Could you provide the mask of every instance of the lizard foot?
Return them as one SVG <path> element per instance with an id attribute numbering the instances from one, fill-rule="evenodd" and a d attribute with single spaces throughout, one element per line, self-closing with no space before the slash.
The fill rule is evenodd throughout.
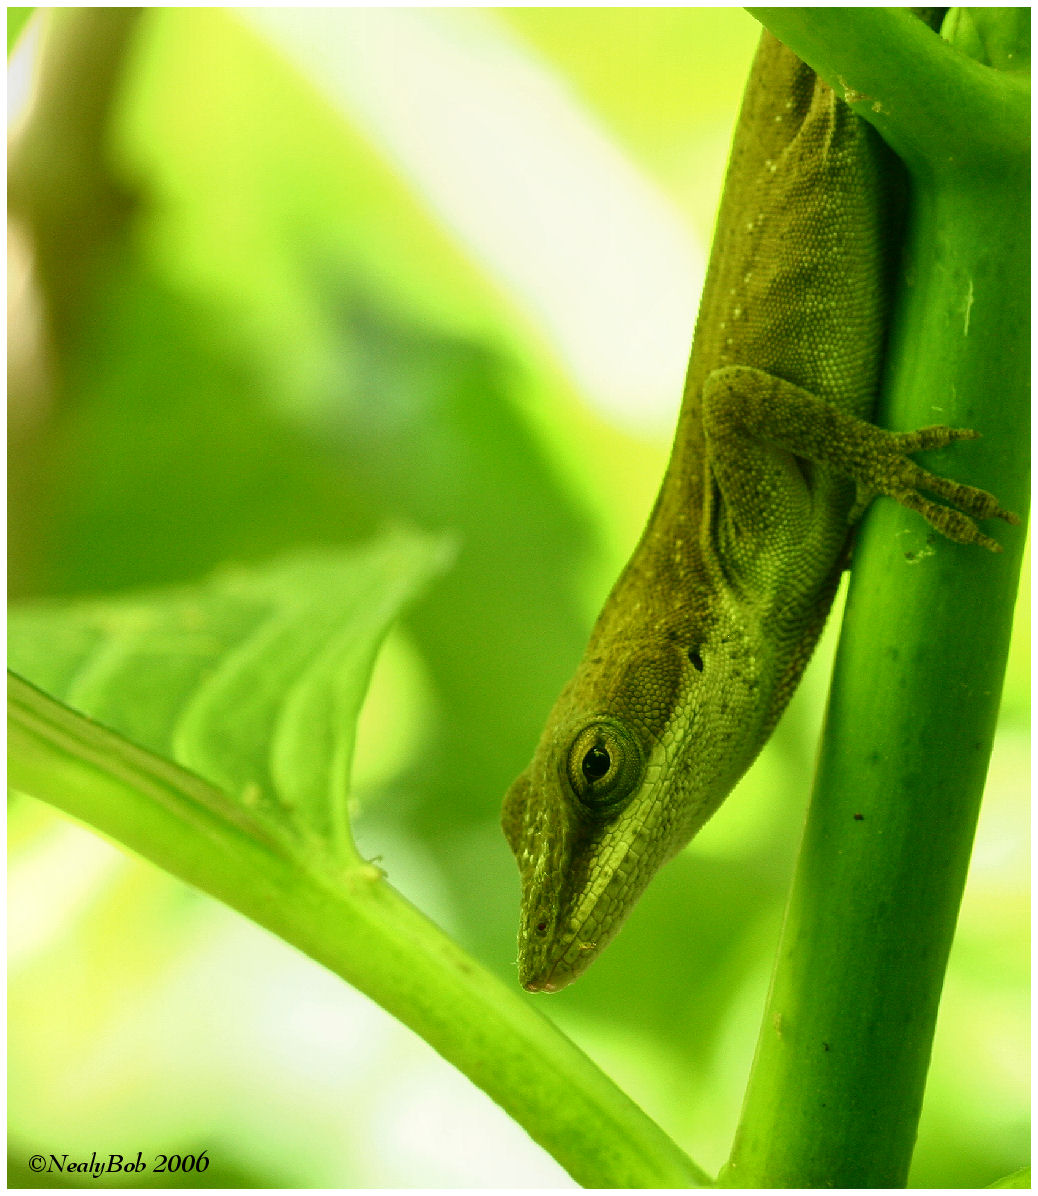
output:
<path id="1" fill-rule="evenodd" d="M 959 440 L 978 439 L 981 435 L 973 430 L 938 425 L 892 436 L 900 461 L 895 484 L 884 492 L 908 508 L 916 511 L 945 536 L 959 543 L 978 545 L 994 552 L 1002 552 L 1002 546 L 980 531 L 975 521 L 999 518 L 1011 524 L 1020 523 L 1018 516 L 1002 507 L 996 497 L 989 492 L 934 474 L 904 457 L 910 453 L 940 448 Z M 919 491 L 925 491 L 944 501 L 939 504 L 924 497 Z"/>

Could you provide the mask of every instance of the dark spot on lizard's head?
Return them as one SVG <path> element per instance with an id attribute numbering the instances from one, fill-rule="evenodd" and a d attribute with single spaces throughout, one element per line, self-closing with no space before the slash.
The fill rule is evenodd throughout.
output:
<path id="1" fill-rule="evenodd" d="M 538 933 L 543 934 L 547 931 L 547 923 L 543 921 L 537 923 L 535 928 Z"/>
<path id="2" fill-rule="evenodd" d="M 688 658 L 697 671 L 702 672 L 704 668 L 704 663 L 698 647 L 692 647 L 688 649 Z"/>
<path id="3" fill-rule="evenodd" d="M 864 820 L 864 815 L 861 813 L 855 813 L 853 816 L 854 820 L 859 821 Z"/>

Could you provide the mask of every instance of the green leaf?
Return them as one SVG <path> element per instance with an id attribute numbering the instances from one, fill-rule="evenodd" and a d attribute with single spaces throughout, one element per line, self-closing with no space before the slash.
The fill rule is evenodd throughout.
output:
<path id="1" fill-rule="evenodd" d="M 12 669 L 66 705 L 220 790 L 289 854 L 311 865 L 324 855 L 332 868 L 359 862 L 348 826 L 346 800 L 356 721 L 376 653 L 393 618 L 431 575 L 445 567 L 449 550 L 443 540 L 397 532 L 356 551 L 306 551 L 262 569 L 227 569 L 199 585 L 92 601 L 48 602 L 13 610 L 9 621 L 9 662 Z"/>

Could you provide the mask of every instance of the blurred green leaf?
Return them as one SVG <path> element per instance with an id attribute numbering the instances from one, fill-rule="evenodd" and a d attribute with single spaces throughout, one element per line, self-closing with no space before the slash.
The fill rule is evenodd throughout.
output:
<path id="1" fill-rule="evenodd" d="M 11 667 L 64 704 L 215 786 L 304 858 L 329 853 L 333 864 L 360 863 L 348 827 L 346 800 L 356 720 L 379 644 L 402 606 L 446 561 L 444 541 L 397 532 L 360 551 L 305 553 L 263 569 L 225 570 L 200 586 L 97 601 L 43 603 L 12 611 L 9 622 Z M 84 722 L 70 733 L 92 747 L 91 725 Z"/>

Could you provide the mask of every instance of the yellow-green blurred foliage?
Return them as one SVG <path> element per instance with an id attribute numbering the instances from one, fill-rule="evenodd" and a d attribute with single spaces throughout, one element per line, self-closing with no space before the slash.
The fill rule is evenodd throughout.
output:
<path id="1" fill-rule="evenodd" d="M 499 797 L 526 761 L 548 706 L 572 667 L 603 594 L 644 520 L 666 455 L 730 130 L 756 33 L 745 13 L 720 9 L 121 9 L 51 10 L 31 22 L 12 59 L 12 88 L 35 60 L 33 102 L 12 133 L 10 202 L 11 584 L 15 597 L 96 592 L 198 578 L 224 560 L 262 560 L 298 544 L 354 542 L 395 521 L 459 534 L 460 559 L 388 642 L 362 719 L 354 789 L 360 847 L 491 970 L 512 974 L 518 883 L 497 823 Z M 209 1152 L 206 1186 L 564 1186 L 570 1181 L 492 1103 L 386 1014 L 265 932 L 29 800 L 15 797 L 10 820 L 10 1120 L 12 1184 L 54 1183 L 25 1170 L 31 1152 Z M 736 1122 L 807 796 L 834 629 L 759 765 L 701 837 L 659 876 L 616 943 L 576 987 L 540 1003 L 708 1169 L 721 1165 Z M 1021 614 L 987 798 L 940 1022 L 912 1183 L 926 1187 L 986 1184 L 1026 1160 L 1027 975 L 1026 832 L 1028 693 L 1026 624 Z"/>

